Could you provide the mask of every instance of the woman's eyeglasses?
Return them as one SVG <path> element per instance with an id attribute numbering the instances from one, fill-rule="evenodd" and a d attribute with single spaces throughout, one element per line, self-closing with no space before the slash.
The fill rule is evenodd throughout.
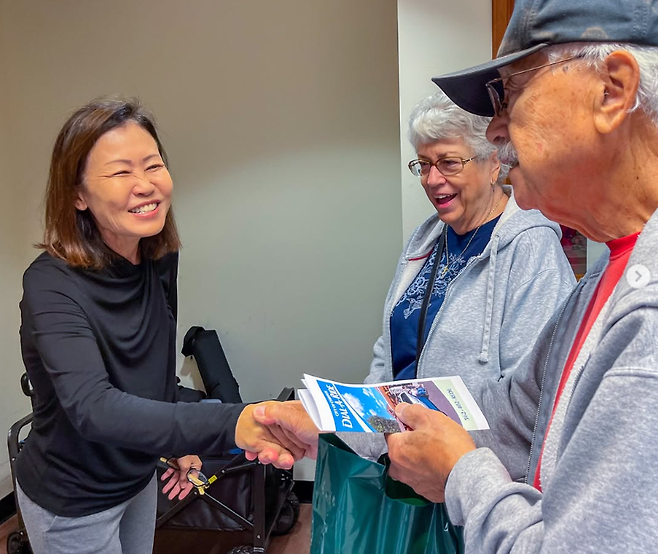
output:
<path id="1" fill-rule="evenodd" d="M 466 164 L 476 158 L 474 155 L 473 157 L 466 159 L 459 157 L 448 157 L 442 158 L 434 162 L 422 159 L 417 159 L 410 161 L 408 165 L 409 169 L 414 176 L 425 178 L 430 174 L 431 167 L 435 167 L 443 176 L 453 176 L 459 174 L 464 168 Z"/>

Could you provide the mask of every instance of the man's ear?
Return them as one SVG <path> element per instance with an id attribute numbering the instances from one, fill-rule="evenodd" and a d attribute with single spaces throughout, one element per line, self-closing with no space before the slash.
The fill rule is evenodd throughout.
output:
<path id="1" fill-rule="evenodd" d="M 600 75 L 602 82 L 600 96 L 596 101 L 594 122 L 597 130 L 602 133 L 607 134 L 618 128 L 626 118 L 631 110 L 635 105 L 640 78 L 640 71 L 639 66 L 634 56 L 628 52 L 619 50 L 613 52 L 604 60 Z"/>

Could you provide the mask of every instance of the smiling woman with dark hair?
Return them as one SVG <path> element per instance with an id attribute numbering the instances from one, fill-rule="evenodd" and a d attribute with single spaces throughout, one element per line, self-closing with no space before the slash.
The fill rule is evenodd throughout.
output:
<path id="1" fill-rule="evenodd" d="M 175 366 L 178 253 L 180 244 L 171 208 L 172 182 L 165 153 L 151 118 L 138 103 L 109 99 L 90 103 L 73 114 L 62 128 L 54 147 L 46 199 L 46 222 L 42 253 L 24 273 L 20 336 L 23 360 L 34 389 L 32 429 L 16 463 L 17 496 L 34 553 L 146 554 L 152 551 L 156 495 L 155 466 L 159 455 L 176 456 L 178 471 L 168 470 L 166 489 L 183 498 L 190 490 L 189 473 L 202 468 L 197 454 L 222 452 L 237 445 L 249 455 L 285 468 L 305 453 L 305 446 L 287 439 L 284 434 L 257 424 L 252 417 L 254 406 L 202 403 L 178 403 Z"/>
<path id="2" fill-rule="evenodd" d="M 116 130 L 129 124 L 147 142 L 153 142 L 150 157 L 141 162 L 151 162 L 147 167 L 148 174 L 161 176 L 159 181 L 170 180 L 167 170 L 167 155 L 157 133 L 153 119 L 136 101 L 123 102 L 107 99 L 91 103 L 74 113 L 58 136 L 53 149 L 46 199 L 46 215 L 44 241 L 40 246 L 53 256 L 65 260 L 70 266 L 101 269 L 116 256 L 104 240 L 102 229 L 100 233 L 92 211 L 82 207 L 82 196 L 88 192 L 81 186 L 85 178 L 85 171 L 93 160 L 87 159 L 102 136 L 102 144 L 95 149 L 96 157 L 107 155 L 111 140 L 121 142 Z M 143 220 L 154 220 L 157 228 L 163 218 L 165 222 L 157 233 L 140 235 L 139 249 L 147 257 L 154 259 L 179 250 L 180 243 L 170 203 L 171 184 L 165 185 L 166 199 L 161 197 L 162 191 L 157 192 L 157 202 L 166 201 L 156 218 L 154 213 Z M 96 179 L 103 179 L 108 186 L 127 176 L 131 160 L 118 159 L 109 161 L 114 167 L 95 167 Z M 104 136 L 111 131 L 115 131 L 112 135 Z"/>

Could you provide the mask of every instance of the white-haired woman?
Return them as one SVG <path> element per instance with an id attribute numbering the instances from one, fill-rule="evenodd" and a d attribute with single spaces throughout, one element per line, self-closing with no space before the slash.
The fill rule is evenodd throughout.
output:
<path id="1" fill-rule="evenodd" d="M 366 382 L 459 375 L 476 398 L 483 382 L 500 380 L 506 373 L 514 370 L 533 343 L 538 332 L 575 285 L 574 274 L 560 246 L 560 227 L 535 210 L 525 212 L 516 205 L 511 188 L 498 183 L 503 177 L 496 149 L 484 136 L 490 119 L 465 112 L 440 92 L 422 101 L 414 109 L 409 120 L 409 136 L 418 156 L 408 164 L 410 171 L 419 178 L 429 200 L 437 212 L 414 231 L 403 252 L 385 303 L 383 333 L 375 344 L 373 361 Z M 509 437 L 510 448 L 498 452 L 512 471 L 524 454 L 519 445 L 530 444 L 531 422 L 527 437 Z"/>

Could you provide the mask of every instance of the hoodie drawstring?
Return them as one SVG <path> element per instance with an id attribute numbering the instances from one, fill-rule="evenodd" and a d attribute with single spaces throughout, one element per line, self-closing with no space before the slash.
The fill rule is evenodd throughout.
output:
<path id="1" fill-rule="evenodd" d="M 495 279 L 495 273 L 498 249 L 499 236 L 497 233 L 492 239 L 491 243 L 490 260 L 488 266 L 488 277 L 483 336 L 481 351 L 479 357 L 479 362 L 484 364 L 489 362 L 489 348 L 491 333 L 494 297 Z"/>

